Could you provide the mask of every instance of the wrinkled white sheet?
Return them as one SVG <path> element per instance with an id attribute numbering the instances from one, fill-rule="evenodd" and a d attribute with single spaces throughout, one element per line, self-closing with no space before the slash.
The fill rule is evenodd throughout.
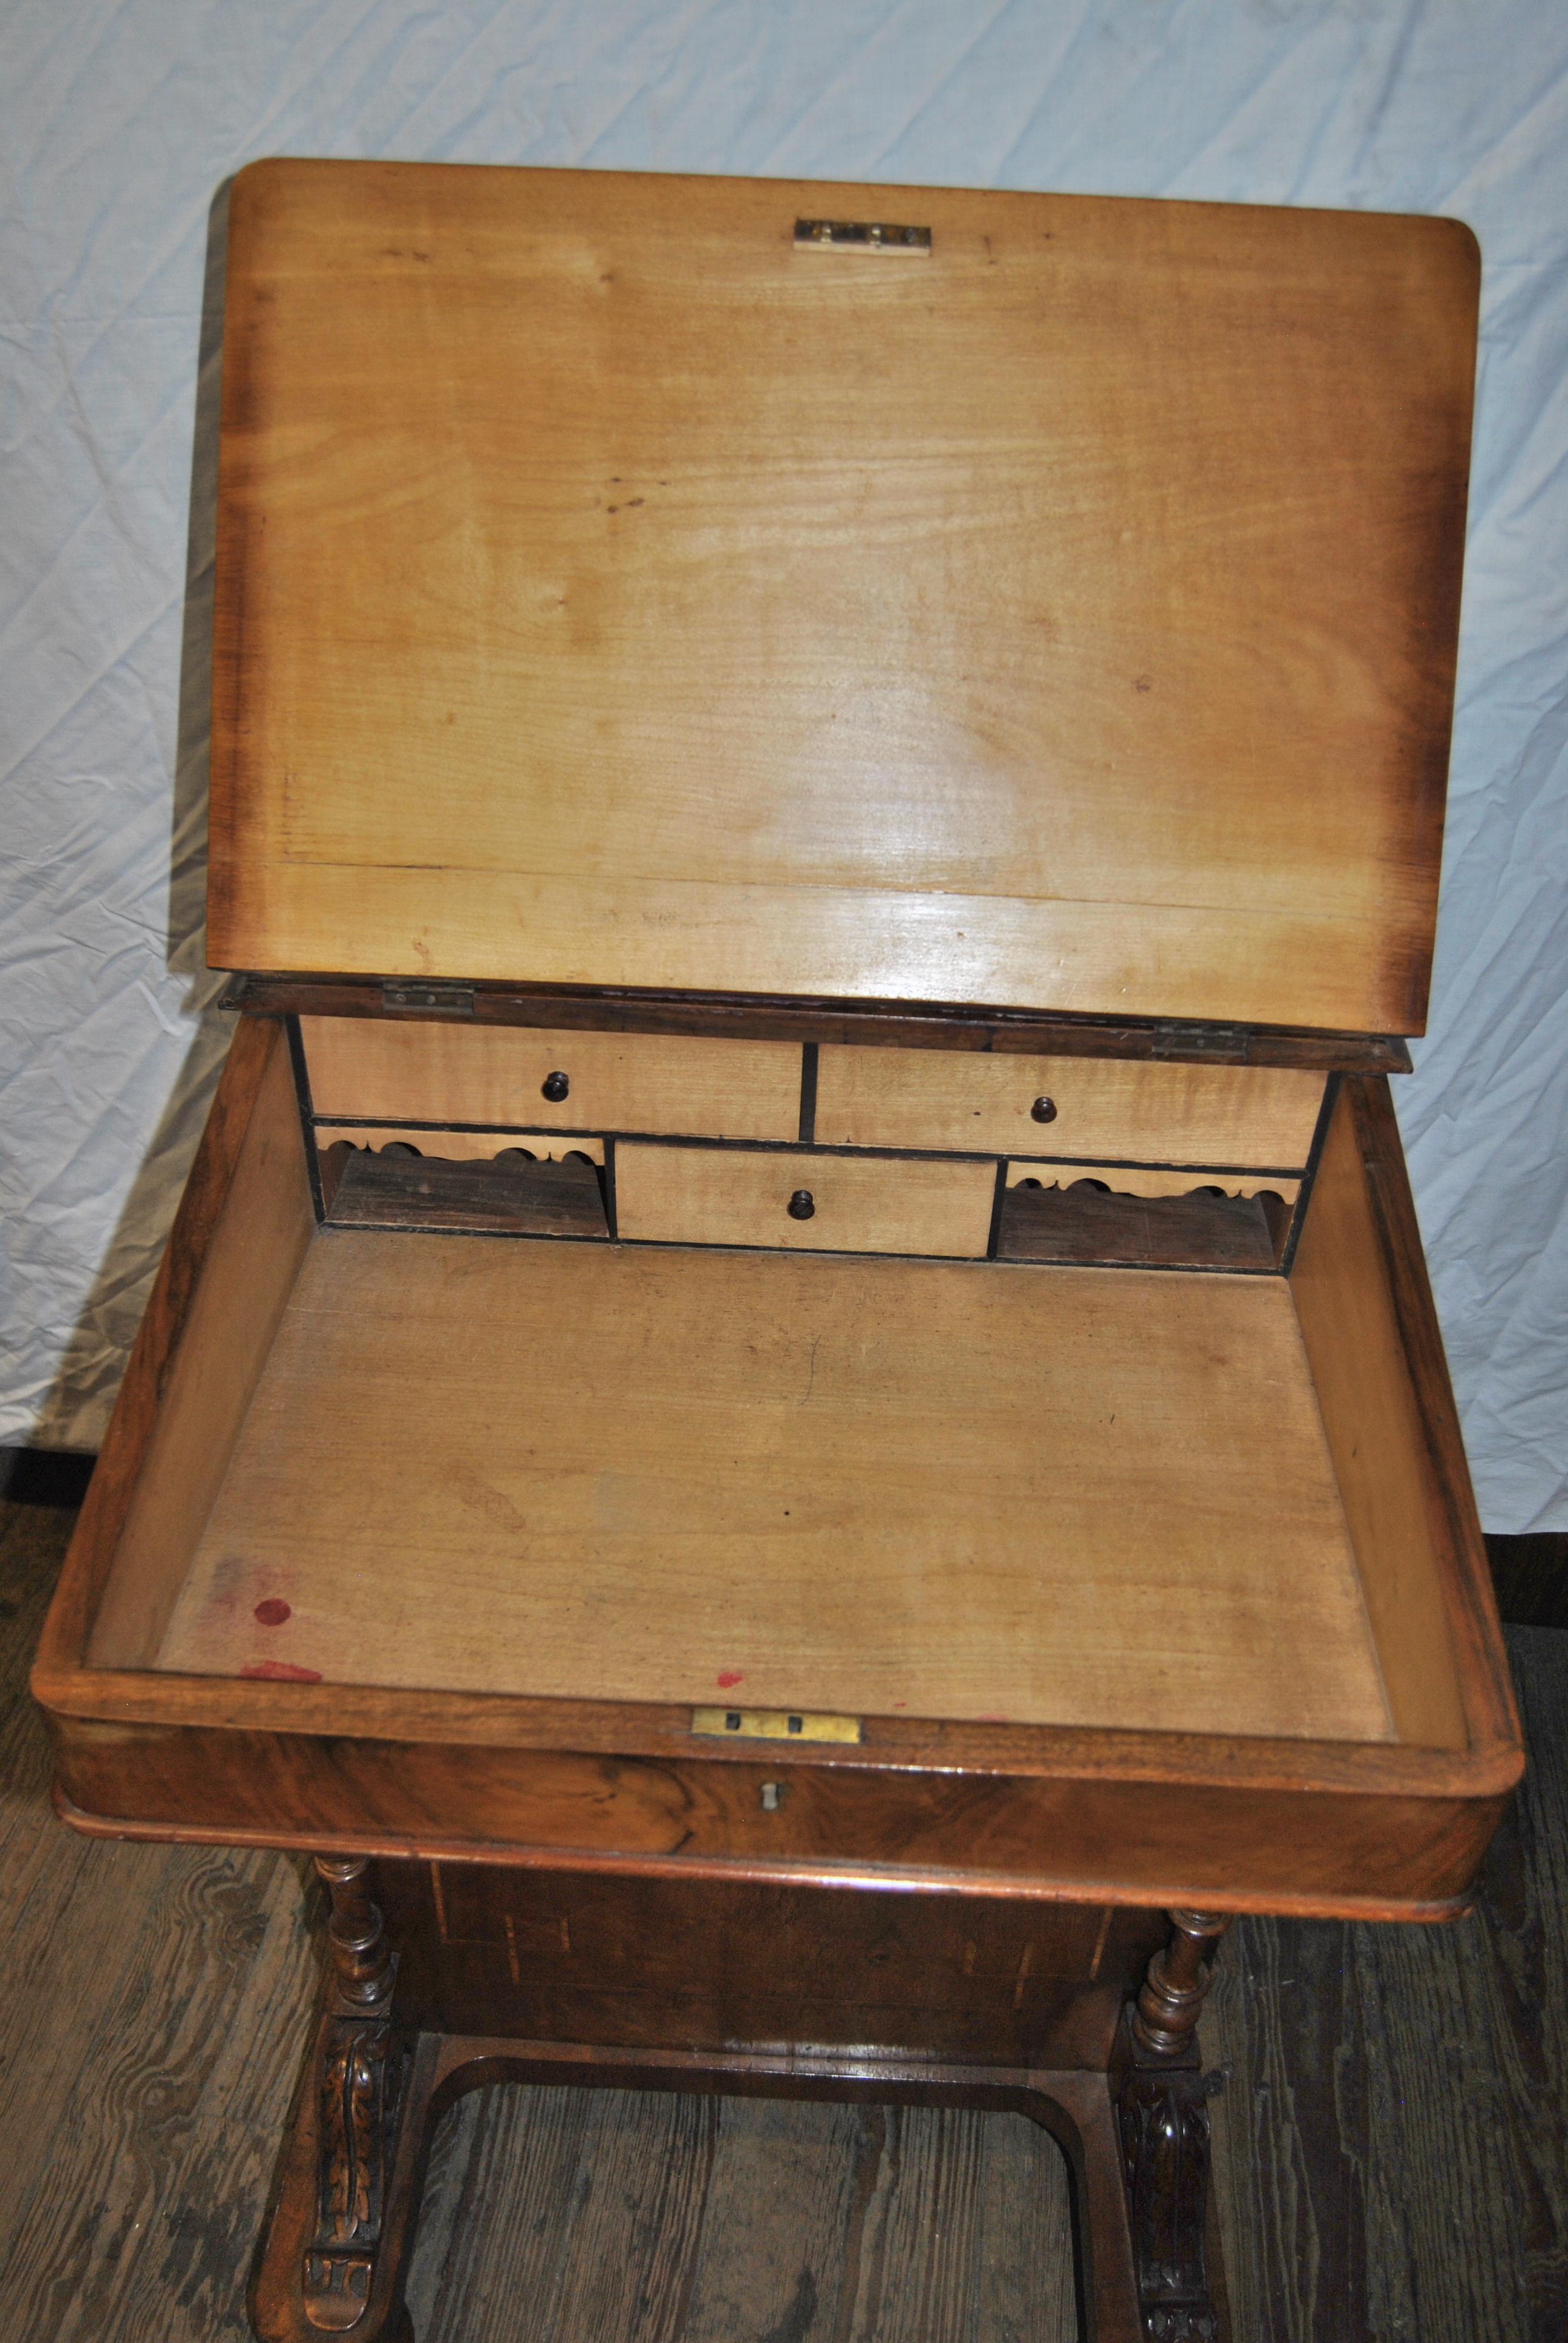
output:
<path id="1" fill-rule="evenodd" d="M 0 19 L 0 1437 L 87 1446 L 98 1441 L 226 1040 L 199 946 L 206 587 L 199 493 L 187 603 L 187 516 L 208 209 L 219 184 L 250 156 L 286 152 L 851 177 L 1451 212 L 1474 226 L 1485 254 L 1483 344 L 1457 729 L 1432 1031 L 1398 1100 L 1484 1521 L 1493 1530 L 1568 1527 L 1568 10 L 1552 0 L 8 0 Z"/>

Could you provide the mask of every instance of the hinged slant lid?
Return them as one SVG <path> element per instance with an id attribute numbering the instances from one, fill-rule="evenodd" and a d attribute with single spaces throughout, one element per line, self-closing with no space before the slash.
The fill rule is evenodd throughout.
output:
<path id="1" fill-rule="evenodd" d="M 272 161 L 240 174 L 231 208 L 217 553 L 209 950 L 216 966 L 944 1002 L 1410 1033 L 1423 1024 L 1441 839 L 1469 444 L 1478 265 L 1473 238 L 1452 221 L 1176 203 L 455 166 Z"/>

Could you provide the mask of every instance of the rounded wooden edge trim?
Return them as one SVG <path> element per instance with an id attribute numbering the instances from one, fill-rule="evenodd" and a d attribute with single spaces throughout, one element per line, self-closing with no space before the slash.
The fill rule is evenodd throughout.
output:
<path id="1" fill-rule="evenodd" d="M 1509 1739 L 1458 1750 L 1406 1744 L 1297 1741 L 1111 1727 L 930 1721 L 867 1714 L 859 1745 L 779 1745 L 769 1764 L 940 1775 L 960 1773 L 1027 1780 L 1143 1783 L 1231 1791 L 1476 1800 L 1505 1796 L 1515 1787 L 1525 1765 L 1522 1745 Z M 399 1693 L 396 1731 L 389 1731 L 385 1690 L 358 1685 L 304 1684 L 160 1672 L 97 1669 L 41 1652 L 30 1679 L 33 1698 L 55 1721 L 166 1732 L 216 1729 L 344 1740 L 572 1753 L 665 1764 L 690 1759 L 739 1765 L 755 1761 L 756 1748 L 692 1736 L 689 1708 L 490 1694 Z"/>
<path id="2" fill-rule="evenodd" d="M 1462 1918 L 1473 1906 L 1469 1895 L 1434 1901 L 1396 1900 L 1360 1895 L 1318 1896 L 1157 1883 L 1125 1885 L 1091 1878 L 1062 1880 L 1022 1875 L 818 1861 L 622 1854 L 386 1832 L 356 1832 L 336 1827 L 319 1833 L 270 1832 L 249 1826 L 212 1827 L 99 1815 L 75 1805 L 56 1781 L 51 1793 L 55 1811 L 64 1825 L 87 1837 L 191 1845 L 212 1845 L 427 1862 L 466 1863 L 580 1874 L 618 1873 L 638 1877 L 914 1894 L 1122 1906 L 1138 1909 L 1201 1906 L 1202 1910 L 1255 1916 L 1435 1923 Z"/>

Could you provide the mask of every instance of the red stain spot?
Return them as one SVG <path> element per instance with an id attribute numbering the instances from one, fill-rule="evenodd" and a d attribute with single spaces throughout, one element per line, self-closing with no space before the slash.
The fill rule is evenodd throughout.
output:
<path id="1" fill-rule="evenodd" d="M 906 1701 L 900 1700 L 893 1703 L 894 1709 L 900 1709 L 904 1708 L 907 1704 Z"/>
<path id="2" fill-rule="evenodd" d="M 978 1715 L 977 1721 L 1001 1725 L 1010 1721 L 1006 1715 L 999 1713 L 990 1713 L 982 1712 Z"/>
<path id="3" fill-rule="evenodd" d="M 291 1604 L 280 1598 L 266 1598 L 255 1606 L 254 1616 L 259 1624 L 270 1627 L 280 1626 L 292 1616 Z"/>
<path id="4" fill-rule="evenodd" d="M 718 1686 L 721 1689 L 729 1689 L 744 1681 L 744 1672 L 737 1670 L 727 1670 L 719 1673 L 716 1679 Z"/>
<path id="5" fill-rule="evenodd" d="M 239 1673 L 246 1678 L 307 1683 L 319 1683 L 323 1680 L 320 1672 L 287 1662 L 270 1659 L 245 1666 Z"/>

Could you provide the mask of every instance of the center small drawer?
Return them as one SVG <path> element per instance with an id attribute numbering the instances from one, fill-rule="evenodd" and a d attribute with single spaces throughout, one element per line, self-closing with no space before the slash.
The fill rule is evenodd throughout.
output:
<path id="1" fill-rule="evenodd" d="M 819 1051 L 813 1137 L 823 1145 L 974 1151 L 1094 1160 L 1298 1170 L 1306 1164 L 1325 1087 L 1322 1073 L 1285 1069 L 826 1045 Z"/>
<path id="2" fill-rule="evenodd" d="M 621 1240 L 980 1258 L 987 1252 L 997 1183 L 991 1163 L 937 1161 L 624 1143 L 615 1149 L 618 1232 Z"/>

